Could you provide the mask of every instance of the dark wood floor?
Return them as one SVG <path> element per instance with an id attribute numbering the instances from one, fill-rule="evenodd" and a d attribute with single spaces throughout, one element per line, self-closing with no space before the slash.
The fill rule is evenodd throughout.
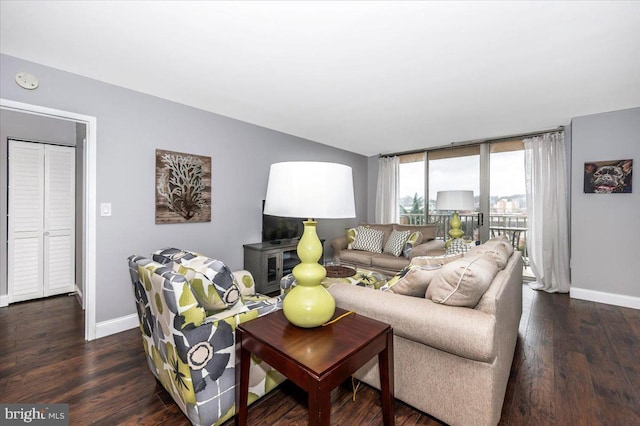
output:
<path id="1" fill-rule="evenodd" d="M 516 351 L 500 423 L 506 425 L 640 425 L 640 311 L 570 299 L 567 295 L 549 295 L 524 288 L 524 309 Z M 84 342 L 83 314 L 74 297 L 63 296 L 36 301 L 16 304 L 0 309 L 0 403 L 69 403 L 71 424 L 189 425 L 186 418 L 156 381 L 147 367 L 138 330 L 132 330 L 90 342 Z M 287 383 L 250 407 L 249 424 L 264 425 L 306 425 L 306 396 L 292 384 Z M 332 425 L 381 425 L 381 410 L 377 391 L 365 385 L 357 394 L 357 399 L 353 403 L 350 387 L 345 384 L 332 393 Z M 396 406 L 396 425 L 441 425 L 438 421 L 397 401 Z"/>

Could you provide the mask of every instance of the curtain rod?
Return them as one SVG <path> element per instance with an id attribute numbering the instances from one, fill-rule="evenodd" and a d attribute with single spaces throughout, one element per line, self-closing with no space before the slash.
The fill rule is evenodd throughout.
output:
<path id="1" fill-rule="evenodd" d="M 547 133 L 559 131 L 563 131 L 566 127 L 561 125 L 556 128 L 524 133 L 510 135 L 493 138 L 478 139 L 456 142 L 452 142 L 448 144 L 432 147 L 387 154 L 379 154 L 379 157 L 388 157 L 406 155 L 415 154 L 428 151 L 443 149 L 448 149 L 466 146 L 477 145 L 488 142 L 498 142 L 541 135 Z"/>

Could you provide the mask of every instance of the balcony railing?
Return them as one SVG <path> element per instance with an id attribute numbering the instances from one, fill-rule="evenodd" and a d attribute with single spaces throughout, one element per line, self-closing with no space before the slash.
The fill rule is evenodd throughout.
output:
<path id="1" fill-rule="evenodd" d="M 514 248 L 522 252 L 526 264 L 527 258 L 526 248 L 527 220 L 527 216 L 516 214 L 500 214 L 492 213 L 489 217 L 490 238 L 505 234 Z M 461 222 L 461 228 L 467 238 L 478 241 L 478 213 L 470 214 L 459 214 Z M 436 239 L 448 239 L 449 223 L 451 214 L 434 213 L 429 215 L 430 223 L 436 224 Z M 421 225 L 425 224 L 425 216 L 422 214 L 401 214 L 400 219 L 401 224 Z"/>

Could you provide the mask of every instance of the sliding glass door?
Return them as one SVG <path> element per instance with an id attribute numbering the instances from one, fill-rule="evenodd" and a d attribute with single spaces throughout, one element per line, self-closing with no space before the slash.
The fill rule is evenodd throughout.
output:
<path id="1" fill-rule="evenodd" d="M 460 148 L 431 151 L 427 154 L 428 184 L 428 208 L 429 222 L 438 223 L 437 238 L 448 239 L 449 221 L 452 211 L 436 211 L 437 191 L 460 190 L 472 190 L 474 194 L 474 211 L 460 211 L 461 228 L 464 233 L 464 238 L 476 240 L 480 238 L 478 221 L 480 208 L 481 158 L 481 150 L 479 144 Z"/>
<path id="2" fill-rule="evenodd" d="M 400 156 L 400 222 L 408 224 L 436 223 L 438 227 L 437 238 L 448 239 L 449 221 L 452 211 L 436 211 L 437 191 L 456 190 L 472 190 L 475 198 L 473 210 L 459 212 L 466 239 L 483 241 L 502 234 L 506 235 L 514 248 L 523 252 L 526 261 L 526 249 L 527 217 L 524 175 L 524 147 L 521 140 L 490 142 L 462 147 L 435 150 L 422 153 Z"/>
<path id="3" fill-rule="evenodd" d="M 489 224 L 490 238 L 503 234 L 507 236 L 516 250 L 522 251 L 526 263 L 527 206 L 525 188 L 524 155 L 524 143 L 520 140 L 490 144 L 490 217 Z"/>
<path id="4" fill-rule="evenodd" d="M 404 155 L 400 156 L 399 179 L 399 198 L 398 200 L 400 224 L 422 225 L 426 222 L 425 199 L 425 152 L 420 153 Z"/>

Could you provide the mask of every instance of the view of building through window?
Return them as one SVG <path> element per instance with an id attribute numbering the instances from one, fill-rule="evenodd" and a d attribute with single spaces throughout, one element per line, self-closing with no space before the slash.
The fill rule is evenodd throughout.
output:
<path id="1" fill-rule="evenodd" d="M 490 158 L 490 205 L 491 213 L 500 214 L 526 215 L 527 210 L 525 188 L 524 157 L 524 151 L 521 143 L 510 143 L 506 144 L 492 144 Z"/>
<path id="2" fill-rule="evenodd" d="M 515 248 L 523 252 L 526 261 L 527 202 L 526 197 L 524 162 L 524 147 L 521 141 L 491 144 L 490 155 L 490 237 L 503 234 L 507 235 Z"/>

